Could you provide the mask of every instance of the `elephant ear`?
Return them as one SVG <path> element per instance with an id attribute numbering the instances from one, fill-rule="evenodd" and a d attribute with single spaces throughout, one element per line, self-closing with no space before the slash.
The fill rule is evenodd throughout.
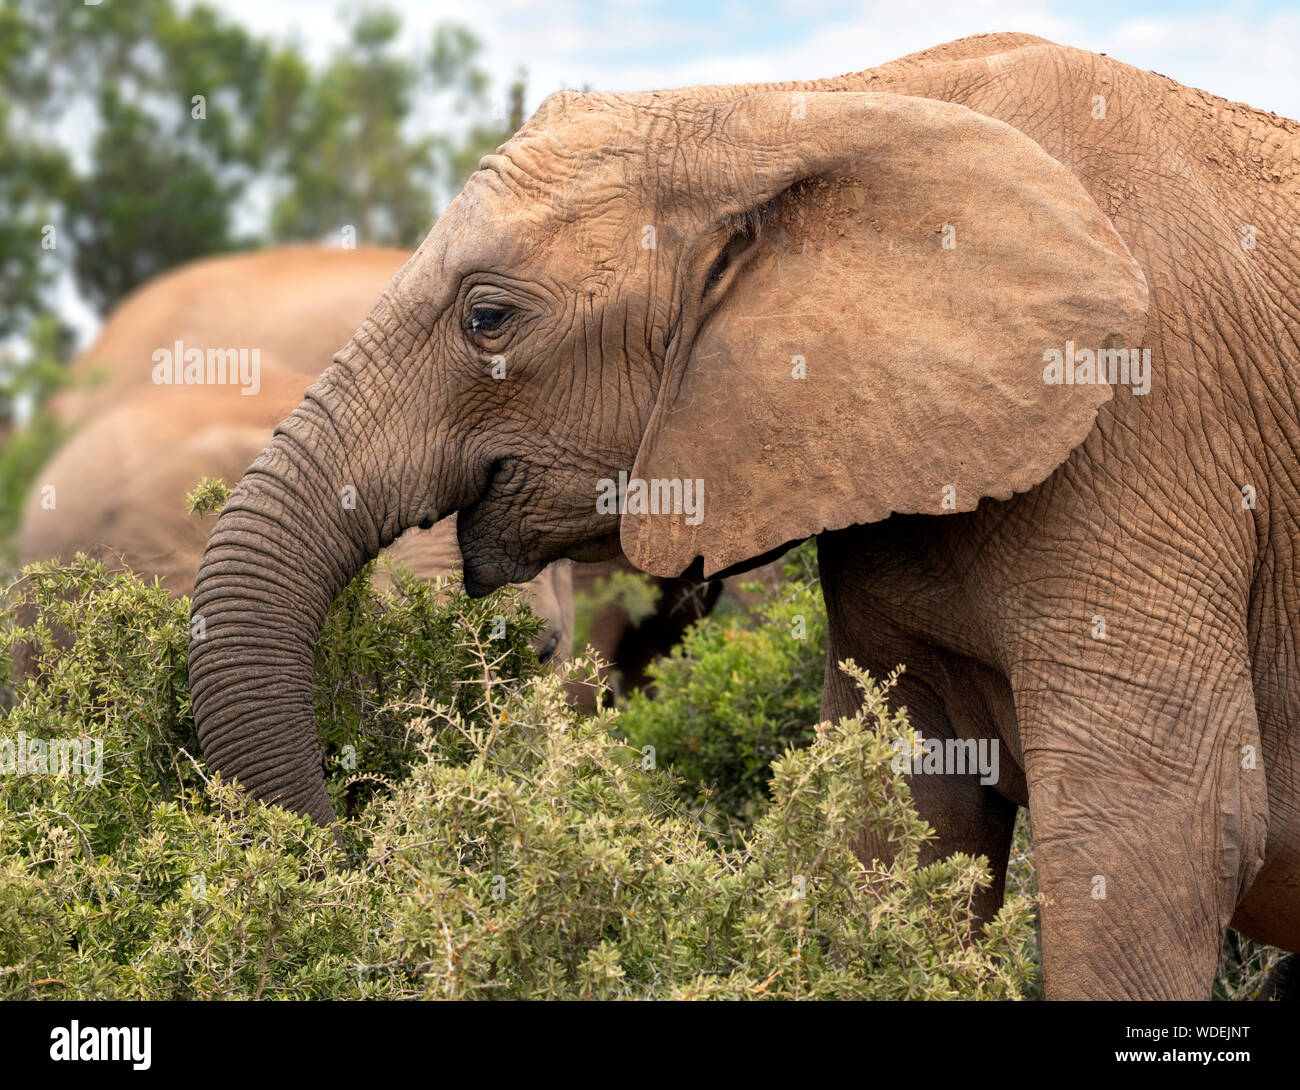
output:
<path id="1" fill-rule="evenodd" d="M 1082 442 L 1111 391 L 1106 382 L 1049 383 L 1050 351 L 1138 347 L 1144 330 L 1148 295 L 1144 275 L 1111 224 L 1075 177 L 1020 131 L 954 104 L 878 93 L 764 93 L 719 106 L 703 160 L 726 163 L 706 199 L 715 216 L 700 245 L 714 263 L 686 300 L 683 327 L 694 327 L 694 339 L 672 353 L 632 474 L 661 505 L 628 495 L 620 532 L 625 553 L 641 568 L 658 575 L 677 575 L 702 556 L 705 576 L 724 571 L 794 540 L 899 513 L 971 511 L 983 497 L 1003 499 L 1041 483 Z M 702 482 L 702 502 L 673 504 L 672 481 Z"/>

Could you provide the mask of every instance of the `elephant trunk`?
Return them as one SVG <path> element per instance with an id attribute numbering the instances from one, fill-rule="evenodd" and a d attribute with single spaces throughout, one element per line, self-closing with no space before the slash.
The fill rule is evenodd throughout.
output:
<path id="1" fill-rule="evenodd" d="M 444 512 L 431 484 L 439 479 L 433 442 L 409 443 L 396 406 L 378 406 L 361 394 L 351 361 L 363 351 L 365 327 L 294 413 L 277 427 L 274 437 L 233 492 L 212 532 L 197 576 L 192 608 L 189 674 L 197 732 L 209 767 L 260 797 L 329 824 L 335 817 L 326 788 L 313 711 L 314 648 L 330 605 L 360 568 L 410 526 L 435 522 Z M 407 455 L 411 450 L 420 452 L 420 465 Z"/>

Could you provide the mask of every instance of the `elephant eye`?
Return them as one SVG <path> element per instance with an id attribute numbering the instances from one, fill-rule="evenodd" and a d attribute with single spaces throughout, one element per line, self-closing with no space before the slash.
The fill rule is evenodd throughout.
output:
<path id="1" fill-rule="evenodd" d="M 476 335 L 498 332 L 509 316 L 509 310 L 504 307 L 480 304 L 471 307 L 468 315 L 467 326 L 470 333 Z"/>

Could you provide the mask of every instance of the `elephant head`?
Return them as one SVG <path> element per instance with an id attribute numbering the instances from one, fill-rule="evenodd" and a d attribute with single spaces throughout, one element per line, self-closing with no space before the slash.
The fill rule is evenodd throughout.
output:
<path id="1" fill-rule="evenodd" d="M 198 730 L 210 764 L 261 797 L 331 820 L 311 713 L 312 651 L 328 605 L 359 567 L 404 531 L 457 514 L 466 585 L 474 595 L 530 577 L 555 558 L 602 559 L 623 551 L 655 575 L 731 570 L 809 535 L 906 511 L 971 510 L 982 497 L 1005 497 L 1042 482 L 1087 434 L 1109 386 L 1044 382 L 1043 353 L 1071 342 L 1098 347 L 1136 343 L 1145 319 L 1146 289 L 1141 272 L 1099 207 L 1063 166 L 1014 128 L 948 103 L 879 93 L 693 90 L 674 93 L 553 96 L 511 141 L 486 158 L 349 342 L 246 474 L 213 531 L 197 581 L 193 610 L 205 619 L 205 638 L 192 641 L 190 670 Z M 646 481 L 662 503 L 633 501 L 636 480 Z M 633 486 L 610 504 L 611 484 L 630 471 Z"/>

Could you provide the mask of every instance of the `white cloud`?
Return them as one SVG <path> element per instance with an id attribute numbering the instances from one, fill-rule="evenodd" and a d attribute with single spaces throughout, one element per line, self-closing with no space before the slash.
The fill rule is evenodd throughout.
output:
<path id="1" fill-rule="evenodd" d="M 973 5 L 967 0 L 951 0 L 923 5 L 908 4 L 902 11 L 898 0 L 877 0 L 860 6 L 853 18 L 810 17 L 804 35 L 774 50 L 720 53 L 662 65 L 618 68 L 604 74 L 601 85 L 610 89 L 647 89 L 658 86 L 812 79 L 859 71 L 944 42 L 981 33 L 1016 31 L 1057 39 L 1068 38 L 1073 22 L 1052 14 L 1045 4 L 1028 1 L 1002 5 L 995 11 L 982 4 Z"/>
<path id="2" fill-rule="evenodd" d="M 1300 117 L 1300 81 L 1297 77 L 1296 58 L 1300 53 L 1300 12 L 1278 12 L 1259 17 L 1239 12 L 1127 20 L 1115 28 L 1113 53 L 1117 57 L 1226 98 L 1295 118 Z"/>
<path id="3" fill-rule="evenodd" d="M 762 17 L 741 0 L 701 1 L 692 23 L 674 20 L 650 0 L 477 0 L 468 6 L 458 0 L 407 0 L 395 4 L 405 17 L 404 39 L 413 46 L 426 42 L 439 21 L 465 22 L 485 43 L 485 59 L 504 85 L 520 65 L 529 72 L 529 105 L 535 107 L 549 91 L 586 85 L 603 90 L 640 90 L 696 84 L 819 78 L 856 71 L 944 42 L 977 33 L 1019 31 L 1102 52 L 1222 96 L 1293 117 L 1300 116 L 1300 83 L 1293 73 L 1300 50 L 1300 13 L 1261 11 L 1256 4 L 1226 1 L 1220 10 L 1194 14 L 1142 14 L 1139 2 L 1113 18 L 1105 7 L 1052 0 L 878 0 L 849 4 L 841 0 L 780 0 Z M 345 39 L 342 25 L 332 8 L 326 18 L 319 0 L 222 0 L 222 13 L 262 33 L 296 37 L 313 57 L 321 58 Z M 768 48 L 750 46 L 754 21 L 775 17 L 785 32 Z"/>

